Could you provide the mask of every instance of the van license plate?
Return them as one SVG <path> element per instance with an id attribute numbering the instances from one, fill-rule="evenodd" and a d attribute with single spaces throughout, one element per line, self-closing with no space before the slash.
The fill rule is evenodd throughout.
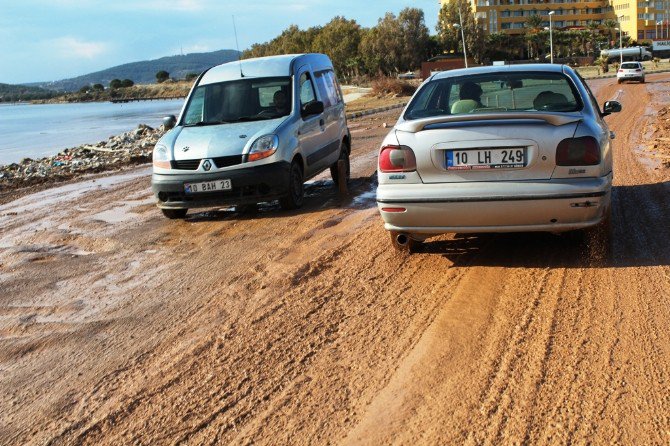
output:
<path id="1" fill-rule="evenodd" d="M 450 150 L 446 151 L 446 166 L 447 170 L 473 170 L 509 168 L 523 168 L 526 164 L 526 148 L 520 148 L 516 148 L 461 150 Z"/>
<path id="2" fill-rule="evenodd" d="M 184 183 L 184 189 L 186 193 L 197 193 L 219 191 L 224 191 L 232 189 L 232 185 L 231 180 L 227 179 L 219 180 L 207 182 L 195 183 Z"/>

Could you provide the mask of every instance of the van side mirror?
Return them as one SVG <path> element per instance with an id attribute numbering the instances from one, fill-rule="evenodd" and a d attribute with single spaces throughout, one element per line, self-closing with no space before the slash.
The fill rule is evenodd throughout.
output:
<path id="1" fill-rule="evenodd" d="M 320 114 L 324 112 L 324 103 L 320 101 L 313 101 L 304 105 L 301 111 L 302 118 L 303 117 Z"/>
<path id="2" fill-rule="evenodd" d="M 616 113 L 621 111 L 622 107 L 620 103 L 616 101 L 608 101 L 604 103 L 603 111 L 603 115 L 608 115 L 612 113 Z"/>
<path id="3" fill-rule="evenodd" d="M 170 115 L 163 118 L 163 124 L 166 130 L 169 130 L 175 127 L 177 121 L 175 116 L 174 115 Z"/>

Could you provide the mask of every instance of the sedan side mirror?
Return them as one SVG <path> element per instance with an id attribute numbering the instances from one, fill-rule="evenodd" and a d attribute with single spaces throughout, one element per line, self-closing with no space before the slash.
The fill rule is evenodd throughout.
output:
<path id="1" fill-rule="evenodd" d="M 175 127 L 177 121 L 175 116 L 174 115 L 170 115 L 163 118 L 163 124 L 166 130 L 169 130 Z"/>
<path id="2" fill-rule="evenodd" d="M 304 105 L 300 114 L 304 117 L 320 114 L 324 112 L 324 103 L 320 101 L 313 101 Z"/>
<path id="3" fill-rule="evenodd" d="M 620 103 L 616 101 L 608 101 L 604 103 L 603 111 L 603 115 L 608 115 L 612 113 L 616 113 L 621 111 L 622 107 Z"/>

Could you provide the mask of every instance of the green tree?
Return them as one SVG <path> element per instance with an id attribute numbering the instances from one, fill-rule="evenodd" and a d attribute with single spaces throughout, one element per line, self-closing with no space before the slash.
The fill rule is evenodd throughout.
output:
<path id="1" fill-rule="evenodd" d="M 102 84 L 98 83 L 97 83 L 92 86 L 93 91 L 104 91 L 104 86 Z"/>
<path id="2" fill-rule="evenodd" d="M 324 26 L 315 37 L 312 45 L 313 51 L 326 54 L 329 56 L 337 73 L 346 76 L 352 76 L 358 74 L 361 62 L 359 55 L 359 48 L 361 40 L 361 27 L 357 24 L 355 20 L 348 20 L 343 17 L 337 16 Z"/>
<path id="3" fill-rule="evenodd" d="M 429 31 L 425 24 L 424 12 L 420 9 L 416 8 L 407 7 L 400 12 L 398 16 L 399 26 L 402 38 L 400 56 L 400 67 L 402 71 L 406 71 L 413 70 L 420 67 L 422 62 L 426 60 L 430 41 Z"/>
<path id="4" fill-rule="evenodd" d="M 79 90 L 79 93 L 88 93 L 91 89 L 92 88 L 88 85 L 84 85 L 86 86 L 82 86 Z"/>
<path id="5" fill-rule="evenodd" d="M 403 39 L 400 30 L 400 26 L 399 22 L 394 14 L 387 12 L 383 18 L 379 19 L 378 24 L 365 34 L 361 43 L 361 53 L 368 72 L 372 73 L 383 74 L 398 73 L 401 69 L 401 64 Z"/>
<path id="6" fill-rule="evenodd" d="M 135 83 L 131 80 L 129 79 L 125 79 L 121 81 L 121 88 L 125 88 L 132 87 L 134 84 Z"/>
<path id="7" fill-rule="evenodd" d="M 525 22 L 525 29 L 526 27 L 525 35 L 529 48 L 529 58 L 533 58 L 538 59 L 540 56 L 540 49 L 543 44 L 543 39 L 541 35 L 543 28 L 543 20 L 540 15 L 532 14 Z"/>
<path id="8" fill-rule="evenodd" d="M 485 46 L 486 38 L 479 22 L 475 17 L 470 4 L 469 0 L 455 0 L 444 5 L 440 11 L 438 16 L 437 33 L 445 51 L 462 51 L 462 40 L 461 35 L 465 35 L 465 41 L 468 57 L 474 58 L 476 62 L 482 62 L 485 52 Z M 463 26 L 463 34 L 460 30 L 460 24 L 462 20 Z"/>
<path id="9" fill-rule="evenodd" d="M 112 79 L 114 80 L 110 81 L 109 88 L 114 90 L 122 87 L 122 81 L 119 79 Z"/>
<path id="10" fill-rule="evenodd" d="M 184 79 L 186 80 L 184 81 L 191 81 L 197 78 L 200 75 L 197 73 L 187 73 Z"/>
<path id="11" fill-rule="evenodd" d="M 169 74 L 167 71 L 163 70 L 159 71 L 158 71 L 155 76 L 156 76 L 157 82 L 160 83 L 164 82 L 169 79 Z"/>

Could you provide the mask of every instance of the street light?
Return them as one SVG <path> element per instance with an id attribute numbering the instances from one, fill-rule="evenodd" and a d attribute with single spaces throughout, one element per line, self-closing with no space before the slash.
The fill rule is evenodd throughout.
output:
<path id="1" fill-rule="evenodd" d="M 468 68 L 467 54 L 466 51 L 466 44 L 464 35 L 463 22 L 462 18 L 460 4 L 458 9 L 459 15 L 459 22 L 461 33 L 462 40 L 463 44 L 463 50 L 464 56 L 465 68 Z"/>
<path id="2" fill-rule="evenodd" d="M 620 68 L 622 64 L 623 66 L 623 31 L 621 31 L 621 19 L 623 18 L 623 14 L 619 16 L 617 16 L 617 19 L 619 19 L 619 66 Z"/>
<path id="3" fill-rule="evenodd" d="M 554 63 L 553 58 L 553 45 L 552 24 L 552 15 L 554 15 L 555 11 L 551 11 L 548 13 L 549 17 L 549 23 L 550 43 L 550 63 L 552 64 Z"/>

